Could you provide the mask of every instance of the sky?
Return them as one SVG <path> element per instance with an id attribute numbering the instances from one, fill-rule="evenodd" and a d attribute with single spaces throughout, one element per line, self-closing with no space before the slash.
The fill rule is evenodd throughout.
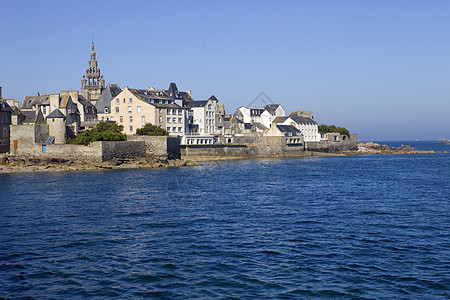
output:
<path id="1" fill-rule="evenodd" d="M 347 128 L 363 140 L 430 140 L 450 137 L 450 0 L 385 0 L 237 1 L 170 1 L 17 1 L 0 0 L 1 7 L 0 46 L 0 84 L 3 88 L 3 97 L 21 101 L 28 95 L 55 93 L 64 90 L 81 89 L 81 79 L 88 65 L 91 43 L 94 39 L 98 63 L 106 83 L 118 83 L 121 87 L 166 89 L 174 81 L 180 90 L 191 90 L 195 100 L 204 100 L 214 94 L 225 106 L 227 113 L 233 113 L 237 107 L 250 104 L 262 91 L 270 98 L 263 101 L 282 104 L 287 113 L 297 110 L 312 111 L 318 124 L 332 124 Z M 262 104 L 263 99 L 257 99 L 253 104 Z"/>

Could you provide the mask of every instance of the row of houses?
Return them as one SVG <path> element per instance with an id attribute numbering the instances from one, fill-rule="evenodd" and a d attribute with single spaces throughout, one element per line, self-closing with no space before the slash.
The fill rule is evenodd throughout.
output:
<path id="1" fill-rule="evenodd" d="M 190 145 L 224 143 L 239 143 L 253 136 L 285 136 L 287 143 L 298 144 L 323 140 L 330 137 L 319 134 L 318 127 L 311 112 L 297 111 L 287 115 L 281 104 L 271 104 L 260 106 L 241 106 L 232 114 L 227 114 L 224 105 L 213 95 L 205 100 L 194 100 L 190 90 L 180 91 L 175 83 L 170 83 L 168 89 L 157 90 L 155 87 L 139 89 L 126 86 L 122 89 L 118 84 L 106 84 L 100 72 L 93 43 L 92 43 L 89 65 L 81 80 L 81 90 L 60 91 L 60 93 L 42 94 L 38 93 L 34 96 L 26 96 L 20 105 L 18 101 L 2 98 L 0 87 L 1 112 L 0 119 L 0 152 L 8 152 L 15 138 L 11 137 L 9 125 L 15 126 L 35 124 L 49 124 L 48 141 L 61 144 L 81 131 L 92 128 L 100 121 L 115 122 L 123 126 L 123 131 L 128 135 L 133 135 L 148 122 L 168 131 L 171 136 L 181 137 L 181 144 Z"/>

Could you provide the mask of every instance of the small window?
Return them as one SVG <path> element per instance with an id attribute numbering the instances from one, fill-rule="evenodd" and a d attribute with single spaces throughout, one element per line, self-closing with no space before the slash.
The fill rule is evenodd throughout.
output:
<path id="1" fill-rule="evenodd" d="M 129 116 L 129 122 L 133 122 L 133 116 Z"/>
<path id="2" fill-rule="evenodd" d="M 137 113 L 141 113 L 141 106 L 137 106 Z"/>
<path id="3" fill-rule="evenodd" d="M 178 111 L 178 115 L 182 115 L 182 109 L 179 109 Z"/>
<path id="4" fill-rule="evenodd" d="M 145 116 L 142 116 L 142 123 L 145 123 Z"/>
<path id="5" fill-rule="evenodd" d="M 123 98 L 123 103 L 126 103 L 126 100 L 127 99 Z"/>
<path id="6" fill-rule="evenodd" d="M 130 130 L 128 131 L 133 132 L 133 126 L 130 125 L 129 128 Z"/>
<path id="7" fill-rule="evenodd" d="M 110 119 L 112 121 L 114 121 L 114 117 L 112 115 Z"/>
<path id="8" fill-rule="evenodd" d="M 171 109 L 167 109 L 167 115 L 170 115 L 171 113 Z"/>
<path id="9" fill-rule="evenodd" d="M 167 131 L 170 132 L 170 127 L 167 127 Z"/>
<path id="10" fill-rule="evenodd" d="M 178 132 L 182 132 L 182 127 L 178 127 Z"/>
<path id="11" fill-rule="evenodd" d="M 116 109 L 116 113 L 119 113 L 119 107 L 114 108 Z"/>
<path id="12" fill-rule="evenodd" d="M 212 105 L 210 103 L 208 106 L 208 110 L 211 110 L 212 109 Z"/>
<path id="13" fill-rule="evenodd" d="M 162 123 L 162 116 L 159 116 L 159 122 Z"/>
<path id="14" fill-rule="evenodd" d="M 104 113 L 108 113 L 109 111 L 109 110 L 106 106 L 104 109 Z"/>
<path id="15" fill-rule="evenodd" d="M 118 98 L 116 98 L 116 104 L 120 104 L 120 99 Z"/>
<path id="16" fill-rule="evenodd" d="M 132 113 L 132 106 L 128 106 L 128 113 Z"/>
<path id="17" fill-rule="evenodd" d="M 162 109 L 159 109 L 159 114 L 161 114 L 162 113 Z"/>
<path id="18" fill-rule="evenodd" d="M 167 122 L 170 123 L 171 119 L 170 117 L 167 117 Z"/>
<path id="19" fill-rule="evenodd" d="M 129 104 L 132 104 L 132 98 L 129 98 Z"/>
<path id="20" fill-rule="evenodd" d="M 175 123 L 176 123 L 177 119 L 178 118 L 172 118 L 172 122 Z"/>
<path id="21" fill-rule="evenodd" d="M 3 128 L 3 136 L 6 137 L 7 135 L 7 128 Z"/>
<path id="22" fill-rule="evenodd" d="M 123 123 L 123 116 L 120 116 L 120 122 Z"/>
<path id="23" fill-rule="evenodd" d="M 178 122 L 181 123 L 182 123 L 182 118 L 178 118 Z"/>

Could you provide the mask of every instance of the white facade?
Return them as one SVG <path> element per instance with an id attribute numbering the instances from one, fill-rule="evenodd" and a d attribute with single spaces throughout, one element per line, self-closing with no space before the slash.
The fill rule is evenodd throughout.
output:
<path id="1" fill-rule="evenodd" d="M 320 141 L 321 137 L 321 136 L 318 131 L 318 127 L 317 123 L 313 122 L 303 122 L 296 120 L 297 118 L 293 117 L 295 118 L 288 117 L 288 118 L 280 124 L 285 125 L 292 125 L 299 130 L 300 130 L 304 138 L 305 143 L 306 142 L 311 141 Z"/>
<path id="2" fill-rule="evenodd" d="M 216 101 L 211 100 L 207 100 L 205 104 L 201 106 L 197 106 L 195 105 L 191 107 L 192 115 L 192 124 L 197 125 L 199 130 L 195 134 L 204 135 L 213 135 L 217 133 L 216 114 L 218 109 Z"/>

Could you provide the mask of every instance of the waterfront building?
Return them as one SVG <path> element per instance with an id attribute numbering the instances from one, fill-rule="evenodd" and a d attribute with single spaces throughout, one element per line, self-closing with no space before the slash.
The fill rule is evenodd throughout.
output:
<path id="1" fill-rule="evenodd" d="M 9 152 L 10 144 L 10 133 L 11 117 L 13 110 L 5 100 L 1 99 L 1 89 L 0 92 L 0 153 L 4 153 Z"/>
<path id="2" fill-rule="evenodd" d="M 157 126 L 165 129 L 173 136 L 183 136 L 188 128 L 187 119 L 187 109 L 179 105 L 186 101 L 179 93 L 160 91 L 152 89 L 131 89 L 126 87 L 116 96 L 110 100 L 110 112 L 102 114 L 101 120 L 115 121 L 117 123 L 124 126 L 123 132 L 127 134 L 135 134 L 137 129 L 143 127 L 147 122 Z"/>
<path id="3" fill-rule="evenodd" d="M 284 125 L 292 125 L 302 133 L 305 142 L 316 142 L 320 141 L 321 137 L 318 131 L 318 125 L 312 117 L 312 114 L 309 114 L 309 117 L 305 117 L 302 113 L 295 112 L 286 117 L 278 117 L 274 120 L 273 124 Z"/>

